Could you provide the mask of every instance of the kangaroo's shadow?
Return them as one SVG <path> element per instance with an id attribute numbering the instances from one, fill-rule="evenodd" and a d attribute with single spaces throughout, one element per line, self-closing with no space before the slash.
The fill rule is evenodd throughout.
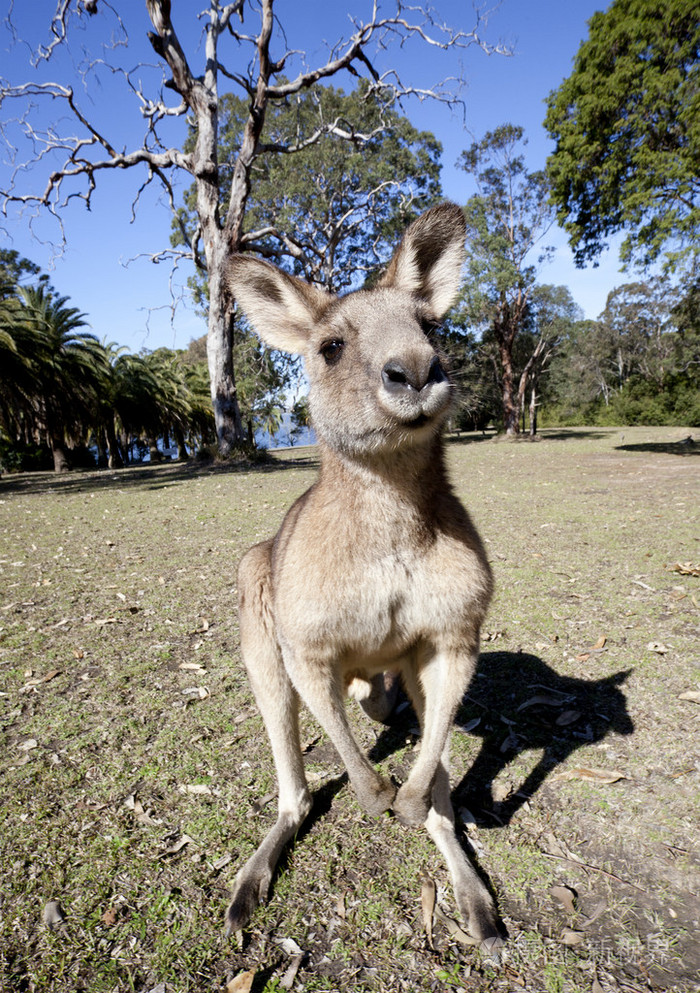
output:
<path id="1" fill-rule="evenodd" d="M 465 805 L 489 827 L 508 823 L 518 809 L 535 794 L 551 772 L 581 746 L 600 741 L 612 732 L 624 735 L 633 734 L 634 725 L 628 713 L 626 698 L 621 688 L 632 670 L 624 670 L 603 678 L 590 680 L 560 675 L 537 656 L 523 653 L 487 652 L 481 655 L 477 669 L 457 716 L 457 722 L 482 739 L 481 747 L 471 767 L 452 792 L 456 805 Z M 541 751 L 540 757 L 522 783 L 513 787 L 505 797 L 494 798 L 492 787 L 494 779 L 522 753 Z"/>

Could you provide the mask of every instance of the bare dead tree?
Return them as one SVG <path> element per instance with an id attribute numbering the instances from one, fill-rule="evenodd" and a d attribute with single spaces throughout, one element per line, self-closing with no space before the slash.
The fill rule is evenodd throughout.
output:
<path id="1" fill-rule="evenodd" d="M 174 175 L 183 171 L 195 182 L 198 225 L 194 234 L 184 232 L 185 249 L 157 254 L 178 261 L 185 258 L 207 272 L 209 291 L 207 352 L 219 450 L 225 456 L 245 440 L 232 366 L 234 301 L 222 278 L 230 254 L 254 249 L 257 233 L 243 231 L 256 160 L 262 154 L 290 154 L 330 133 L 339 140 L 362 142 L 367 137 L 354 132 L 351 122 L 328 121 L 300 143 L 293 139 L 264 147 L 260 144 L 268 106 L 323 83 L 345 70 L 369 80 L 370 86 L 390 92 L 394 100 L 409 96 L 455 102 L 457 97 L 441 84 L 428 90 L 405 85 L 395 70 L 379 71 L 380 52 L 413 39 L 442 51 L 477 46 L 489 53 L 503 49 L 485 44 L 479 33 L 484 18 L 476 10 L 474 29 L 454 30 L 439 20 L 432 8 L 395 0 L 373 0 L 367 19 L 351 19 L 352 31 L 329 48 L 326 62 L 311 68 L 305 66 L 291 79 L 281 75 L 302 58 L 287 47 L 284 31 L 274 12 L 274 0 L 207 1 L 198 19 L 203 23 L 202 64 L 194 71 L 170 15 L 179 13 L 170 0 L 145 0 L 153 30 L 147 34 L 163 72 L 159 84 L 150 95 L 139 71 L 122 67 L 112 46 L 113 61 L 89 60 L 81 67 L 82 79 L 14 83 L 0 80 L 0 99 L 6 122 L 3 132 L 12 162 L 20 163 L 13 130 L 7 124 L 7 106 L 12 102 L 21 108 L 11 123 L 32 146 L 31 162 L 47 165 L 48 177 L 42 190 L 24 190 L 27 171 L 18 163 L 8 187 L 0 191 L 3 210 L 30 205 L 50 211 L 61 227 L 65 207 L 76 197 L 89 206 L 101 172 L 146 167 L 146 178 L 136 193 L 135 202 L 152 182 L 160 183 L 175 213 Z M 110 107 L 90 105 L 91 83 L 98 68 L 121 75 L 138 106 L 146 131 L 130 150 L 110 136 Z M 53 61 L 79 22 L 94 14 L 104 19 L 106 31 L 115 27 L 108 19 L 117 19 L 118 45 L 128 45 L 128 34 L 117 8 L 103 0 L 56 0 L 50 42 L 33 53 L 34 66 Z M 240 143 L 229 162 L 221 162 L 218 144 L 219 97 L 223 87 L 237 89 L 250 103 Z M 197 137 L 191 152 L 169 142 L 168 121 L 188 119 Z M 45 100 L 62 106 L 51 118 L 58 123 L 42 127 L 36 123 L 36 109 Z M 220 182 L 223 168 L 232 171 L 229 199 L 222 210 Z"/>

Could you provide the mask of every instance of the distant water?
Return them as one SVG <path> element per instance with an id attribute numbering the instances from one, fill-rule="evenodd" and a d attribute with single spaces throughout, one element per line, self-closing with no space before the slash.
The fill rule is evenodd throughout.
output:
<path id="1" fill-rule="evenodd" d="M 298 428 L 294 423 L 290 414 L 285 412 L 280 428 L 274 435 L 261 431 L 255 432 L 255 441 L 258 448 L 268 449 L 294 447 L 314 444 L 316 439 L 312 428 Z"/>

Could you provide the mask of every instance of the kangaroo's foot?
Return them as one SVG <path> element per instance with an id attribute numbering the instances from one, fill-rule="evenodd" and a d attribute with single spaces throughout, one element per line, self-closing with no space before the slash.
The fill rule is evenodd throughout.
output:
<path id="1" fill-rule="evenodd" d="M 396 791 L 395 786 L 389 781 L 376 773 L 372 780 L 365 782 L 358 787 L 354 782 L 353 785 L 358 801 L 366 812 L 372 816 L 378 816 L 392 807 Z"/>
<path id="2" fill-rule="evenodd" d="M 423 825 L 427 818 L 430 807 L 430 798 L 417 793 L 410 788 L 410 783 L 406 783 L 399 790 L 393 804 L 393 811 L 398 820 L 403 824 L 410 827 L 417 827 Z"/>

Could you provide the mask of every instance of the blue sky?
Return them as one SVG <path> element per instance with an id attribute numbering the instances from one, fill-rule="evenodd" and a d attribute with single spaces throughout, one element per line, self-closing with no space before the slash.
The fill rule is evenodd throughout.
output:
<path id="1" fill-rule="evenodd" d="M 59 235 L 55 224 L 39 217 L 31 224 L 31 210 L 0 220 L 0 243 L 37 262 L 48 271 L 54 287 L 84 313 L 97 336 L 131 348 L 182 347 L 207 329 L 194 310 L 185 285 L 189 270 L 185 267 L 173 275 L 168 261 L 155 265 L 147 257 L 169 246 L 170 212 L 154 188 L 143 195 L 132 220 L 131 204 L 145 175 L 133 171 L 106 172 L 100 175 L 90 212 L 76 199 L 61 213 L 67 242 L 63 255 L 55 256 Z M 378 56 L 379 67 L 397 66 L 404 80 L 425 88 L 449 76 L 462 75 L 467 82 L 462 92 L 467 116 L 434 102 L 408 102 L 404 109 L 417 127 L 432 130 L 444 146 L 442 183 L 446 197 L 463 203 L 474 190 L 465 174 L 454 167 L 460 152 L 486 131 L 506 122 L 522 125 L 528 138 L 527 159 L 530 169 L 541 169 L 552 146 L 542 126 L 546 96 L 569 74 L 578 46 L 587 34 L 587 19 L 607 4 L 588 0 L 502 0 L 481 31 L 485 41 L 512 46 L 513 56 L 487 55 L 474 46 L 450 55 L 413 44 Z M 276 11 L 286 27 L 288 47 L 305 49 L 309 66 L 325 61 L 326 44 L 349 32 L 348 10 L 359 16 L 369 13 L 372 0 L 278 0 Z M 630 278 L 620 272 L 615 246 L 601 258 L 599 267 L 576 270 L 563 233 L 554 228 L 547 241 L 557 248 L 552 262 L 541 271 L 540 281 L 567 285 L 587 317 L 594 318 L 602 311 L 609 290 Z M 76 34 L 72 54 L 42 70 L 29 67 L 27 46 L 13 38 L 6 26 L 0 31 L 0 74 L 14 83 L 53 78 L 67 83 L 84 45 L 92 48 L 104 32 L 105 20 L 93 17 Z M 140 141 L 141 123 L 133 100 L 117 79 L 105 78 L 102 86 L 79 95 L 116 146 L 135 147 Z M 149 26 L 143 0 L 127 0 L 119 5 L 130 34 L 130 49 L 124 63 L 156 62 L 144 35 Z M 54 0 L 39 0 L 32 4 L 15 4 L 15 25 L 20 38 L 47 44 Z M 204 0 L 174 0 L 173 19 L 196 74 L 202 61 L 196 12 L 205 6 Z M 436 0 L 435 6 L 447 23 L 469 29 L 475 24 L 472 4 L 457 0 Z M 48 172 L 45 166 L 24 177 L 24 188 L 43 189 Z M 5 149 L 0 149 L 0 178 L 3 186 L 9 169 Z M 349 89 L 354 81 L 346 74 L 333 82 Z M 7 103 L 2 110 L 3 124 L 16 112 Z M 171 288 L 180 302 L 173 312 Z M 168 139 L 177 142 L 177 131 Z"/>

